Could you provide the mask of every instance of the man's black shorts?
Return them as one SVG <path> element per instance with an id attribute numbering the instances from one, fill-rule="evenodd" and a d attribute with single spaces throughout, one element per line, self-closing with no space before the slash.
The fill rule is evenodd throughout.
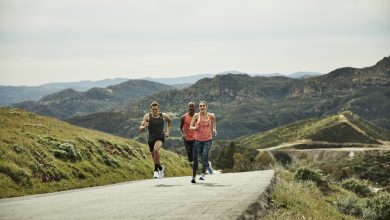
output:
<path id="1" fill-rule="evenodd" d="M 149 141 L 148 143 L 150 151 L 151 152 L 153 152 L 154 148 L 155 142 L 159 140 L 163 143 L 164 143 L 165 139 L 166 138 L 160 138 L 162 139 L 158 139 L 153 141 Z"/>

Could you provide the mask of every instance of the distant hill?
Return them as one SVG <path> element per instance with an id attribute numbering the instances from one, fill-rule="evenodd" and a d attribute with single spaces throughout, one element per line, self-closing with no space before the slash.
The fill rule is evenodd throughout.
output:
<path id="1" fill-rule="evenodd" d="M 234 140 L 237 146 L 241 146 L 247 148 L 259 149 L 264 148 L 271 148 L 279 145 L 284 147 L 297 148 L 303 148 L 307 147 L 311 148 L 320 147 L 324 148 L 345 147 L 354 147 L 376 145 L 382 145 L 383 141 L 390 141 L 390 132 L 380 128 L 364 120 L 357 115 L 350 112 L 344 112 L 340 114 L 302 120 L 289 124 L 275 128 L 265 132 L 242 137 L 238 138 Z"/>
<path id="2" fill-rule="evenodd" d="M 324 74 L 320 73 L 314 72 L 296 72 L 294 73 L 288 74 L 287 77 L 299 79 L 306 78 L 316 77 Z"/>
<path id="3" fill-rule="evenodd" d="M 157 78 L 147 77 L 142 79 L 161 83 L 172 86 L 185 84 L 183 85 L 191 85 L 204 78 L 212 78 L 218 75 L 226 75 L 230 74 L 239 75 L 243 75 L 257 76 L 266 77 L 285 76 L 285 75 L 278 73 L 248 73 L 232 70 L 231 71 L 227 71 L 216 73 L 200 74 L 188 76 L 180 77 L 175 77 Z M 290 74 L 286 77 L 299 79 L 300 78 L 307 78 L 321 75 L 320 73 L 310 72 L 298 72 Z M 176 87 L 179 88 L 181 87 Z"/>
<path id="4" fill-rule="evenodd" d="M 340 95 L 360 90 L 374 86 L 390 87 L 390 57 L 386 57 L 373 66 L 359 69 L 348 67 L 337 69 L 327 74 L 317 77 L 305 79 L 293 89 L 290 96 L 307 96 Z"/>
<path id="5" fill-rule="evenodd" d="M 108 112 L 104 114 L 104 118 L 97 115 L 92 115 L 84 117 L 70 118 L 69 122 L 85 127 L 90 127 L 107 132 L 130 137 L 138 137 L 138 131 L 132 129 L 130 124 L 123 123 L 115 124 L 109 122 L 120 120 L 125 121 L 130 119 L 139 123 L 144 113 L 149 111 L 149 105 L 154 99 L 161 104 L 161 111 L 170 113 L 176 126 L 173 135 L 179 136 L 178 128 L 178 119 L 186 110 L 186 104 L 190 101 L 208 100 L 209 104 L 209 111 L 216 113 L 220 139 L 230 139 L 267 130 L 303 119 L 339 113 L 345 111 L 351 111 L 383 128 L 390 129 L 390 113 L 386 110 L 390 108 L 390 102 L 386 101 L 390 96 L 390 88 L 387 83 L 389 78 L 387 72 L 390 65 L 386 62 L 380 62 L 372 67 L 360 69 L 354 69 L 352 75 L 358 72 L 364 77 L 365 81 L 359 81 L 357 76 L 352 77 L 349 69 L 342 68 L 337 71 L 337 77 L 333 77 L 335 72 L 307 79 L 294 79 L 280 76 L 276 77 L 254 77 L 244 74 L 234 74 L 218 75 L 212 78 L 204 78 L 189 87 L 182 90 L 171 90 L 152 95 L 129 103 L 123 103 L 114 108 L 114 112 Z"/>
<path id="6" fill-rule="evenodd" d="M 62 121 L 42 116 L 15 108 L 0 108 L 0 183 L 1 187 L 0 198 L 50 192 L 115 183 L 132 180 L 152 178 L 153 165 L 150 156 L 149 148 L 145 145 L 130 139 L 126 139 L 104 133 L 76 127 Z M 185 159 L 171 152 L 161 149 L 162 161 L 166 167 L 166 176 L 190 175 L 191 171 Z"/>
<path id="7" fill-rule="evenodd" d="M 36 101 L 46 95 L 70 88 L 74 90 L 81 91 L 85 91 L 94 87 L 106 87 L 112 85 L 118 84 L 128 80 L 123 78 L 117 78 L 115 79 L 109 79 L 94 81 L 86 81 L 63 83 L 53 83 L 45 84 L 38 86 L 0 86 L 0 106 L 10 105 L 11 104 L 29 100 Z"/>
<path id="8" fill-rule="evenodd" d="M 128 81 L 115 85 L 104 88 L 92 88 L 85 92 L 79 92 L 72 89 L 66 89 L 56 93 L 45 96 L 38 101 L 26 101 L 12 105 L 15 107 L 21 108 L 44 115 L 55 117 L 61 119 L 65 119 L 71 117 L 90 114 L 98 112 L 107 111 L 120 103 L 126 103 L 135 99 L 146 96 L 166 90 L 173 89 L 173 87 L 159 83 L 142 80 L 128 80 Z"/>
<path id="9" fill-rule="evenodd" d="M 119 84 L 125 82 L 129 80 L 128 78 L 115 78 L 113 79 L 108 79 L 93 81 L 86 80 L 77 82 L 63 82 L 51 83 L 40 85 L 43 87 L 51 89 L 55 89 L 62 90 L 67 88 L 71 88 L 78 91 L 86 91 L 92 88 L 96 87 L 100 87 L 102 88 L 110 86 Z"/>
<path id="10" fill-rule="evenodd" d="M 168 85 L 183 84 L 192 84 L 199 80 L 203 78 L 210 77 L 212 77 L 216 74 L 197 74 L 199 75 L 195 75 L 180 77 L 173 77 L 155 78 L 150 77 L 142 78 L 142 79 L 150 81 L 152 81 Z"/>

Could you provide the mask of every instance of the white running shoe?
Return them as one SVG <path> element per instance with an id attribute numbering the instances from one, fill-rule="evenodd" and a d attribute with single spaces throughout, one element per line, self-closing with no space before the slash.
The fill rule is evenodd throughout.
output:
<path id="1" fill-rule="evenodd" d="M 154 172 L 154 178 L 158 178 L 159 176 L 159 172 L 155 171 Z"/>
<path id="2" fill-rule="evenodd" d="M 165 166 L 163 165 L 161 165 L 162 168 L 158 173 L 159 176 L 157 177 L 161 179 L 165 177 L 164 176 Z"/>
<path id="3" fill-rule="evenodd" d="M 211 163 L 212 162 L 208 161 L 208 168 L 207 169 L 209 174 L 213 174 L 214 172 L 213 167 L 212 169 Z"/>

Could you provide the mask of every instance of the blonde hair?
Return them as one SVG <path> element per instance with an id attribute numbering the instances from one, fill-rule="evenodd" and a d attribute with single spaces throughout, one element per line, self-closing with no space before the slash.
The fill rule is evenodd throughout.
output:
<path id="1" fill-rule="evenodd" d="M 207 106 L 205 107 L 208 107 L 208 105 L 206 101 L 203 100 L 199 102 L 199 104 L 203 103 Z"/>

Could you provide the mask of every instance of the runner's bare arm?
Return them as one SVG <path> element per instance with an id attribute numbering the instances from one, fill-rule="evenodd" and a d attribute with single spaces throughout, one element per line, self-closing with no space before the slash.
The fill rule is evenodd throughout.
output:
<path id="1" fill-rule="evenodd" d="M 185 115 L 183 115 L 180 120 L 180 130 L 183 137 L 184 137 L 184 133 L 183 130 L 185 119 Z"/>
<path id="2" fill-rule="evenodd" d="M 196 130 L 199 126 L 198 121 L 199 113 L 195 113 L 192 119 L 189 129 L 192 130 Z"/>
<path id="3" fill-rule="evenodd" d="M 183 128 L 185 120 L 185 116 L 183 115 L 180 120 L 180 131 L 183 132 Z"/>
<path id="4" fill-rule="evenodd" d="M 140 132 L 143 132 L 145 129 L 146 128 L 149 126 L 149 115 L 147 114 L 145 114 L 142 121 L 139 130 L 140 128 Z"/>
<path id="5" fill-rule="evenodd" d="M 212 131 L 213 131 L 215 136 L 217 136 L 216 121 L 216 117 L 214 113 L 211 113 L 212 127 Z"/>
<path id="6" fill-rule="evenodd" d="M 167 123 L 167 129 L 165 133 L 165 137 L 169 137 L 170 133 L 170 132 L 172 128 L 171 118 L 165 113 L 163 113 L 163 117 L 164 119 Z"/>

